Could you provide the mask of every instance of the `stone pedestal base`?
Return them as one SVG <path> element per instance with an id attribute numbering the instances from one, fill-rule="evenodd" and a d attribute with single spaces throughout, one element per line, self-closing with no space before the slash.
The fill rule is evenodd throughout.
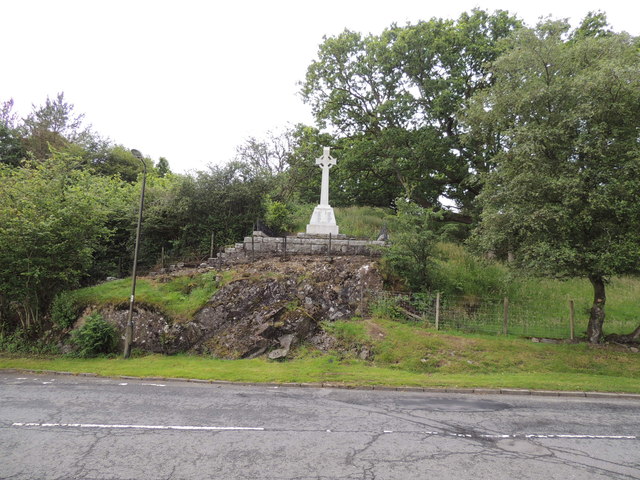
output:
<path id="1" fill-rule="evenodd" d="M 336 223 L 333 208 L 328 205 L 317 205 L 315 208 L 310 221 L 306 228 L 306 234 L 327 234 L 338 235 L 339 231 L 339 228 Z"/>

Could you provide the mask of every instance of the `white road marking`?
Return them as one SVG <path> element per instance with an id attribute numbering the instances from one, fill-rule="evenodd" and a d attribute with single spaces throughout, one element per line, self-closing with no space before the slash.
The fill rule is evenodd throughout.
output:
<path id="1" fill-rule="evenodd" d="M 127 383 L 120 383 L 117 385 L 122 386 L 126 386 L 129 384 Z"/>
<path id="2" fill-rule="evenodd" d="M 264 431 L 264 427 L 243 427 L 233 426 L 229 427 L 219 426 L 192 426 L 170 425 L 139 425 L 117 424 L 61 423 L 20 423 L 16 422 L 11 425 L 15 427 L 44 427 L 75 428 L 113 429 L 133 429 L 156 430 L 175 430 L 198 431 Z"/>
<path id="3" fill-rule="evenodd" d="M 116 429 L 166 430 L 199 431 L 268 431 L 269 429 L 262 427 L 220 426 L 195 426 L 173 425 L 149 425 L 115 424 L 73 423 L 28 423 L 16 422 L 11 425 L 17 427 L 73 428 Z M 427 431 L 423 432 L 382 430 L 384 434 L 398 433 L 403 434 L 423 434 L 432 436 L 445 435 L 461 438 L 513 439 L 521 438 L 530 439 L 584 439 L 607 440 L 638 440 L 640 437 L 633 435 L 598 435 L 576 434 L 468 434 Z M 326 433 L 340 433 L 340 431 L 326 429 Z"/>
<path id="4" fill-rule="evenodd" d="M 637 436 L 623 435 L 589 435 L 567 434 L 551 434 L 547 435 L 541 434 L 532 434 L 530 435 L 524 435 L 525 438 L 556 438 L 579 439 L 637 439 Z"/>
<path id="5" fill-rule="evenodd" d="M 141 385 L 151 386 L 162 387 L 166 387 L 166 385 L 162 384 L 146 383 L 142 383 Z"/>

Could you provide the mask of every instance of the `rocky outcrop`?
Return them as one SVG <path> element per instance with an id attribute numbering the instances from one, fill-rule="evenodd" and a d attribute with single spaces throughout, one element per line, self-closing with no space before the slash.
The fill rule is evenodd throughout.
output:
<path id="1" fill-rule="evenodd" d="M 177 323 L 163 315 L 139 308 L 134 319 L 134 346 L 152 352 L 173 353 L 187 351 L 212 354 L 222 358 L 249 358 L 265 354 L 274 359 L 285 357 L 293 347 L 304 342 L 323 348 L 331 348 L 332 340 L 323 331 L 322 322 L 349 318 L 360 313 L 372 293 L 382 289 L 382 281 L 375 264 L 370 258 L 361 256 L 335 257 L 330 261 L 325 257 L 299 256 L 284 260 L 274 258 L 258 260 L 252 263 L 235 266 L 232 272 L 235 278 L 222 286 L 204 307 L 188 322 Z M 112 309 L 102 313 L 124 329 L 127 311 Z"/>

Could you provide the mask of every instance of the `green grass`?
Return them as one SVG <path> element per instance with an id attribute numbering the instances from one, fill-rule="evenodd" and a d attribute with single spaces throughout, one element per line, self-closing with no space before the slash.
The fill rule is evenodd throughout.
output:
<path id="1" fill-rule="evenodd" d="M 215 292 L 218 286 L 215 280 L 216 272 L 211 271 L 206 273 L 171 277 L 165 277 L 166 282 L 159 279 L 139 278 L 136 284 L 136 302 L 151 307 L 168 315 L 176 321 L 187 321 L 192 318 L 195 313 L 202 308 Z M 131 288 L 131 279 L 121 279 L 82 289 L 73 292 L 73 296 L 78 305 L 94 305 L 99 306 L 128 304 Z"/>
<path id="2" fill-rule="evenodd" d="M 371 207 L 334 207 L 334 212 L 340 233 L 353 237 L 361 237 L 375 240 L 379 235 L 382 228 L 386 222 L 386 216 L 392 213 L 390 209 Z M 295 214 L 293 231 L 297 232 L 305 232 L 315 205 L 304 205 L 298 207 Z"/>
<path id="3" fill-rule="evenodd" d="M 515 335 L 569 338 L 569 301 L 574 300 L 576 336 L 585 334 L 594 292 L 589 281 L 583 277 L 563 280 L 526 276 L 498 262 L 481 259 L 471 254 L 461 246 L 453 244 L 439 244 L 436 281 L 435 289 L 443 292 L 442 323 L 450 328 L 489 333 L 502 333 L 503 309 L 503 297 L 509 297 L 509 332 Z M 604 328 L 606 334 L 624 334 L 633 331 L 640 323 L 640 305 L 637 300 L 640 296 L 640 277 L 620 276 L 612 278 L 607 286 L 606 318 Z"/>
<path id="4" fill-rule="evenodd" d="M 282 362 L 264 359 L 240 360 L 223 360 L 207 357 L 183 355 L 172 356 L 150 355 L 125 360 L 121 358 L 78 359 L 59 356 L 22 358 L 8 355 L 0 355 L 0 368 L 67 371 L 76 373 L 91 372 L 106 376 L 128 375 L 143 377 L 188 378 L 231 381 L 288 383 L 293 382 L 326 383 L 359 386 L 381 385 L 398 386 L 481 388 L 513 388 L 590 391 L 610 391 L 640 393 L 640 363 L 636 354 L 614 348 L 580 344 L 560 345 L 536 344 L 519 338 L 505 338 L 438 332 L 420 325 L 413 325 L 377 318 L 333 323 L 332 330 L 341 345 L 354 350 L 324 354 L 307 346 L 299 347 L 292 359 Z M 357 359 L 357 348 L 369 348 L 375 355 L 372 361 Z"/>

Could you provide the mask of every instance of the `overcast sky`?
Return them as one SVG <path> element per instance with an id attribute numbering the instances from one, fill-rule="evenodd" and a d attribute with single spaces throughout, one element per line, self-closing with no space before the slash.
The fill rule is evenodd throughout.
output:
<path id="1" fill-rule="evenodd" d="M 298 82 L 304 78 L 307 67 L 314 58 L 324 35 L 336 35 L 346 28 L 364 33 L 379 33 L 393 22 L 400 24 L 437 17 L 454 19 L 475 7 L 509 10 L 533 26 L 539 17 L 551 14 L 555 18 L 569 18 L 574 26 L 590 11 L 604 10 L 614 30 L 640 35 L 640 1 L 487 0 L 481 1 L 375 0 L 242 0 L 223 2 L 188 0 L 173 1 L 109 0 L 0 0 L 0 42 L 1 46 L 0 102 L 12 98 L 21 117 L 29 113 L 32 104 L 40 105 L 61 91 L 98 133 L 128 148 L 136 148 L 156 161 L 163 155 L 175 172 L 205 169 L 208 164 L 224 163 L 233 157 L 236 147 L 250 136 L 263 137 L 268 130 L 280 131 L 289 124 L 313 123 L 309 107 L 300 100 Z"/>

